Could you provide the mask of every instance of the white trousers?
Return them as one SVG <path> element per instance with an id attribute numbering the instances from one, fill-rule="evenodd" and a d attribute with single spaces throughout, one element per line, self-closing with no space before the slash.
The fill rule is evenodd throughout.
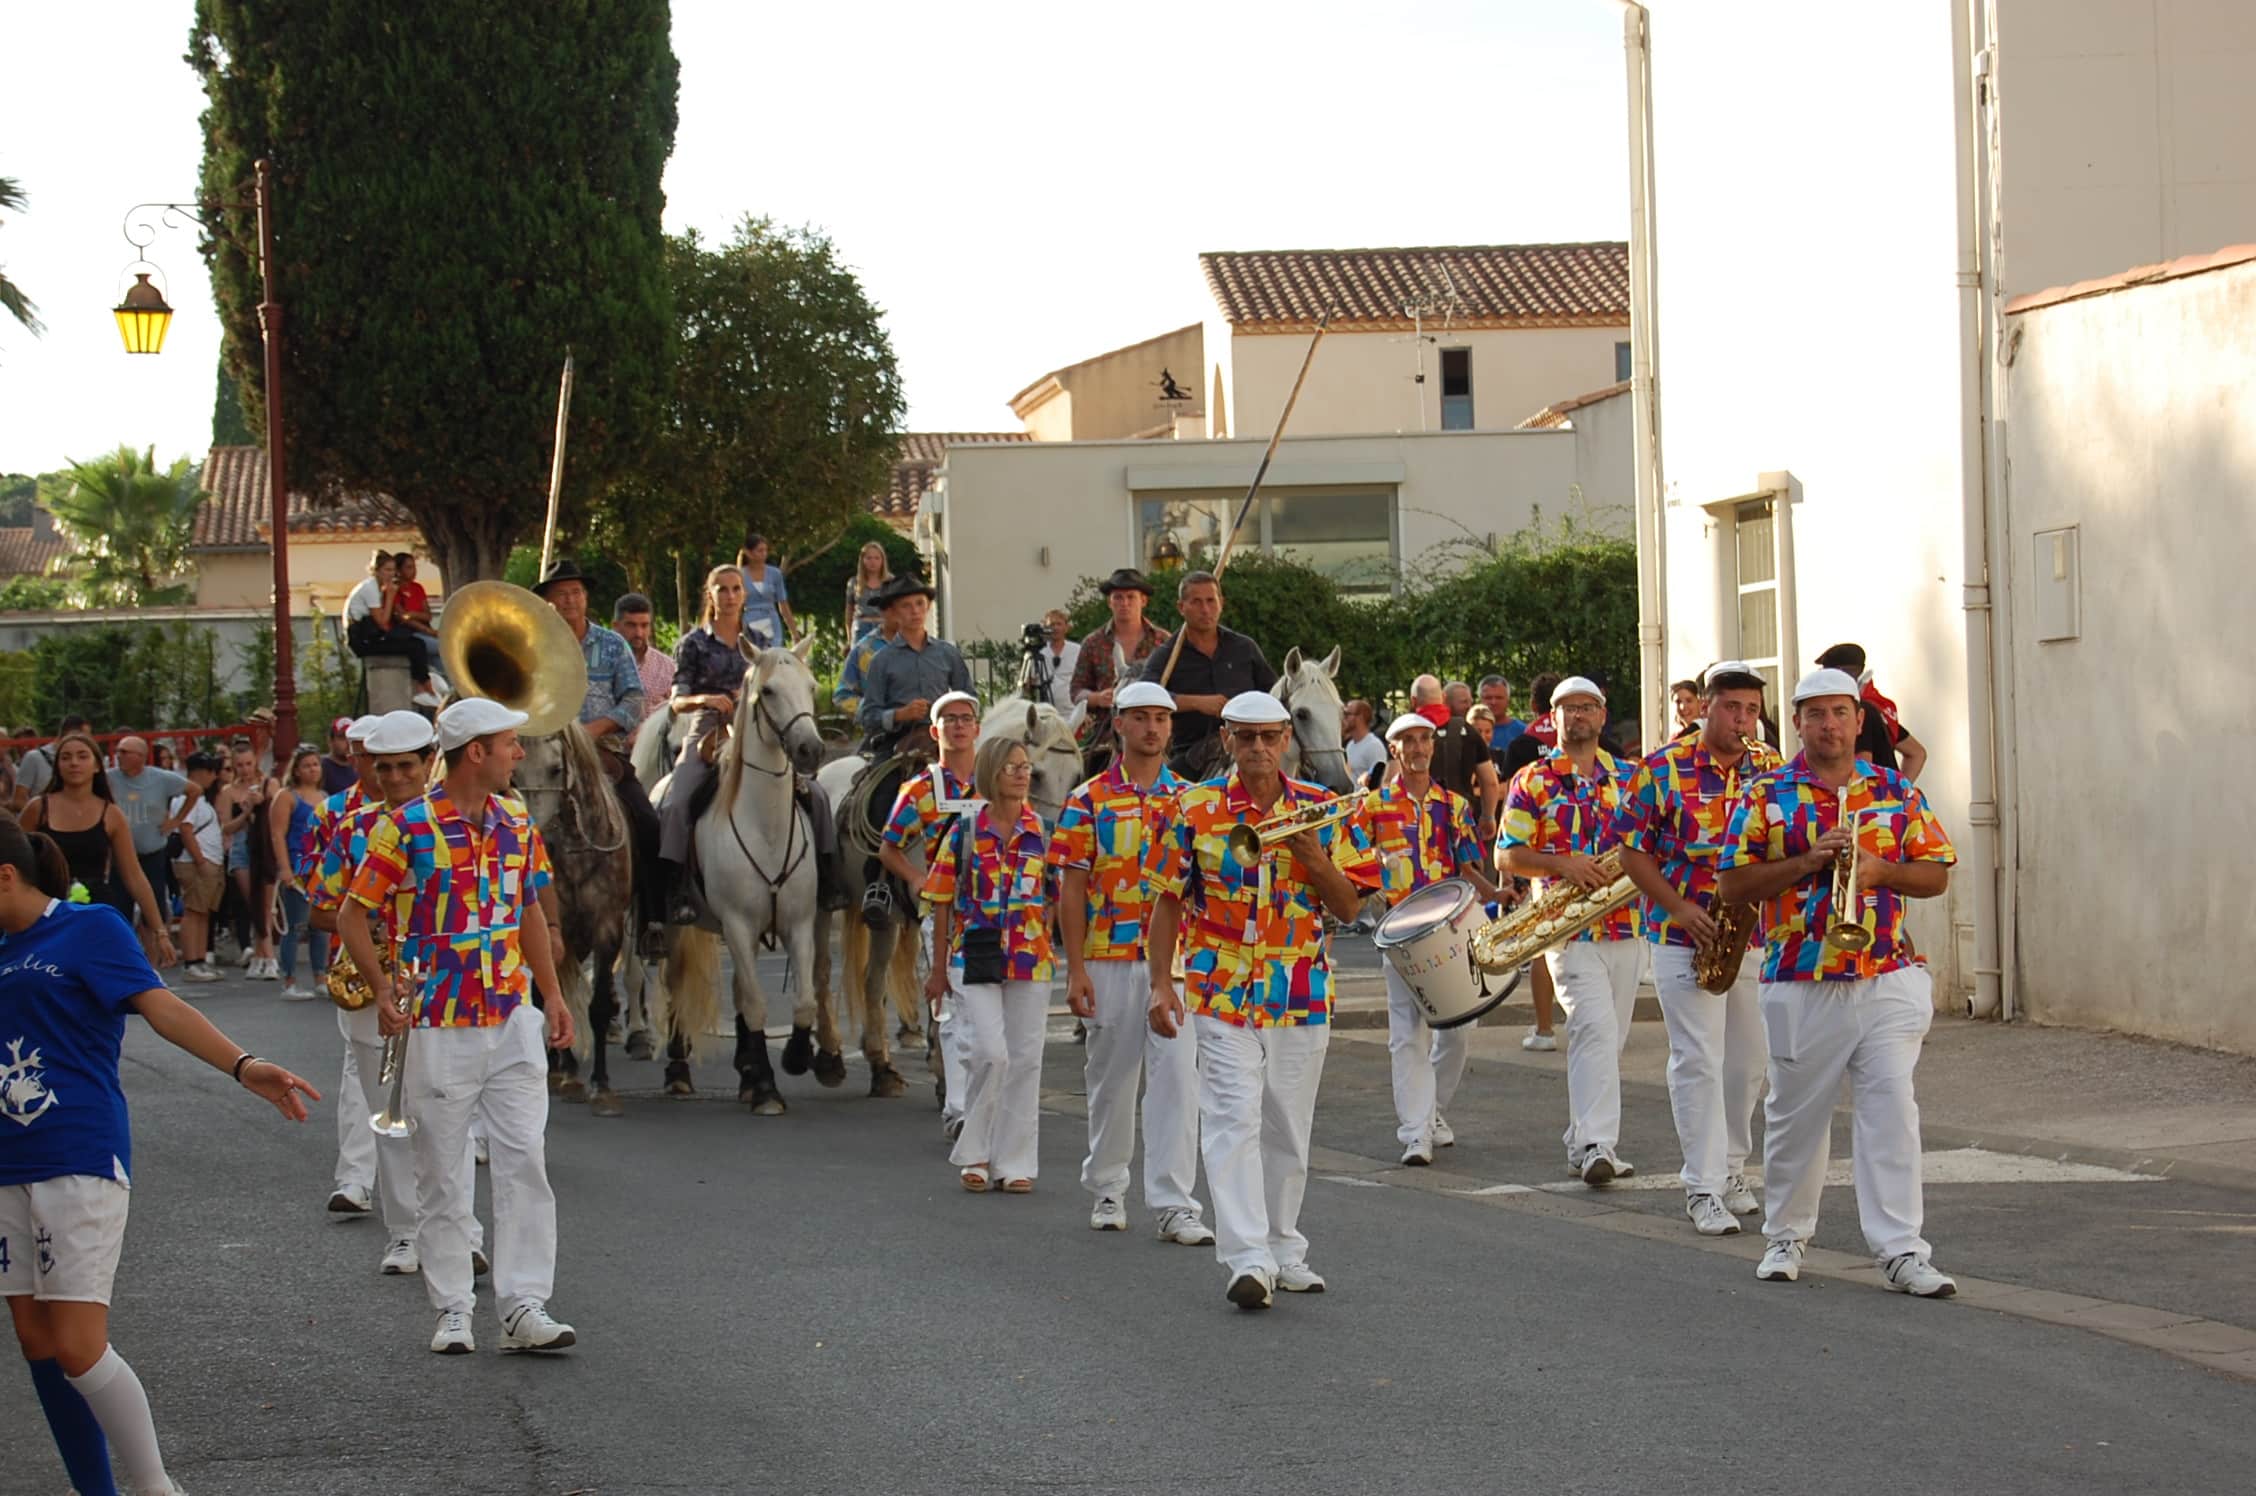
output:
<path id="1" fill-rule="evenodd" d="M 377 1083 L 382 1073 L 382 1039 L 371 1042 L 356 1036 L 348 1045 L 354 1076 L 353 1099 L 359 1103 L 359 1130 L 373 1141 L 376 1166 L 374 1189 L 388 1241 L 415 1240 L 418 1235 L 418 1190 L 413 1139 L 380 1136 L 369 1125 L 369 1119 L 388 1099 Z M 483 1250 L 484 1228 L 473 1211 L 470 1221 L 471 1247 Z M 412 1036 L 408 1045 L 406 1085 L 413 1086 L 416 1042 Z M 466 1140 L 465 1168 L 475 1170 L 474 1146 Z M 482 1131 L 475 1113 L 470 1128 L 474 1136 Z"/>
<path id="2" fill-rule="evenodd" d="M 1752 1149 L 1752 1116 L 1760 1096 L 1768 1057 L 1755 974 L 1760 952 L 1749 952 L 1737 981 L 1725 995 L 1699 989 L 1693 978 L 1693 949 L 1665 944 L 1652 949 L 1653 975 L 1670 1041 L 1668 1084 L 1674 1119 L 1684 1158 L 1681 1175 L 1687 1194 L 1722 1194 L 1727 1177 L 1741 1172 Z"/>
<path id="3" fill-rule="evenodd" d="M 1559 1007 L 1566 1019 L 1569 1124 L 1563 1135 L 1570 1165 L 1578 1165 L 1589 1148 L 1614 1148 L 1619 1144 L 1621 1099 L 1619 1057 L 1629 1034 L 1643 953 L 1643 940 L 1576 940 L 1546 955 Z"/>
<path id="4" fill-rule="evenodd" d="M 1392 1093 L 1398 1122 L 1397 1141 L 1406 1147 L 1421 1141 L 1430 1143 L 1438 1110 L 1453 1096 L 1463 1075 L 1473 1024 L 1438 1030 L 1430 1029 L 1407 984 L 1388 960 L 1383 965 L 1388 1003 L 1388 1046 L 1392 1071 Z M 1443 1096 L 1443 1078 L 1446 1073 L 1447 1096 Z"/>
<path id="5" fill-rule="evenodd" d="M 1862 1230 L 1870 1248 L 1880 1258 L 1931 1251 L 1921 1232 L 1923 1217 L 1919 1120 L 1912 1075 L 1933 1014 L 1931 978 L 1924 967 L 1910 966 L 1864 981 L 1762 983 L 1759 1003 L 1771 1053 L 1765 1139 L 1766 1237 L 1806 1240 L 1814 1233 L 1829 1156 L 1832 1112 L 1844 1076 L 1851 1087 L 1853 1176 Z"/>
<path id="6" fill-rule="evenodd" d="M 1248 1028 L 1202 1014 L 1192 1020 L 1197 1039 L 1203 1157 L 1213 1200 L 1217 1258 L 1233 1275 L 1254 1270 L 1271 1272 L 1306 1262 L 1308 1243 L 1297 1224 L 1306 1186 L 1313 1114 L 1330 1034 L 1329 1025 Z"/>
<path id="7" fill-rule="evenodd" d="M 506 1307 L 520 1299 L 547 1300 L 553 1291 L 557 1238 L 555 1200 L 545 1169 L 545 1128 L 549 1109 L 543 1015 L 525 1001 L 500 1025 L 481 1028 L 415 1029 L 408 1042 L 407 1107 L 418 1126 L 413 1138 L 417 1188 L 421 1269 L 431 1306 L 441 1312 L 473 1308 L 472 1264 L 475 1174 L 470 1145 L 471 1116 L 482 1109 L 488 1141 L 495 1228 L 493 1283 L 497 1303 Z"/>
<path id="8" fill-rule="evenodd" d="M 366 1108 L 356 1049 L 348 1039 L 344 1051 L 340 1082 L 336 1094 L 337 1157 L 333 1188 L 340 1192 L 355 1188 L 376 1189 L 378 1172 L 377 1136 L 367 1123 L 372 1110 Z M 339 1009 L 340 1028 L 350 1015 Z"/>
<path id="9" fill-rule="evenodd" d="M 1191 1031 L 1166 1039 L 1151 1030 L 1148 1020 L 1148 964 L 1143 961 L 1106 960 L 1089 963 L 1096 1012 L 1086 1023 L 1085 1073 L 1089 1145 L 1081 1176 L 1084 1187 L 1099 1198 L 1125 1198 L 1136 1140 L 1138 1081 L 1146 1083 L 1142 1119 L 1144 1201 L 1154 1211 L 1201 1209 L 1194 1195 L 1199 1139 L 1197 1040 Z"/>
<path id="10" fill-rule="evenodd" d="M 958 989 L 951 978 L 951 986 L 936 1020 L 945 1095 L 942 1108 L 943 1122 L 961 1120 L 966 1114 L 970 1085 L 967 1069 L 971 1025 L 963 1010 Z"/>
<path id="11" fill-rule="evenodd" d="M 970 1021 L 964 1038 L 967 1088 L 965 1122 L 950 1157 L 955 1165 L 987 1164 L 996 1180 L 1033 1179 L 1038 1175 L 1039 1095 L 1050 983 L 1012 981 L 999 984 L 964 986 L 954 989 L 955 1022 Z"/>

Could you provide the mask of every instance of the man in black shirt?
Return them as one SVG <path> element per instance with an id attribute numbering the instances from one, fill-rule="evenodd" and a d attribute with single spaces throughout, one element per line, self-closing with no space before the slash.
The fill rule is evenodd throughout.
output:
<path id="1" fill-rule="evenodd" d="M 1204 778 L 1202 766 L 1219 725 L 1219 714 L 1230 698 L 1244 691 L 1269 691 L 1278 677 L 1251 638 L 1221 626 L 1222 594 L 1212 572 L 1187 572 L 1178 584 L 1178 605 L 1182 618 L 1179 648 L 1155 649 L 1143 667 L 1142 678 L 1167 687 L 1176 702 L 1170 760 L 1177 772 Z"/>
<path id="2" fill-rule="evenodd" d="M 1470 725 L 1468 717 L 1473 698 L 1470 686 L 1459 680 L 1439 689 L 1433 676 L 1419 676 L 1412 686 L 1412 707 L 1415 712 L 1438 700 L 1447 710 L 1447 718 L 1437 725 L 1432 770 L 1433 781 L 1466 799 L 1476 810 L 1481 841 L 1484 845 L 1494 842 L 1498 807 L 1505 789 L 1484 736 Z"/>
<path id="3" fill-rule="evenodd" d="M 1898 721 L 1893 704 L 1873 686 L 1864 648 L 1855 642 L 1831 646 L 1817 657 L 1818 667 L 1840 670 L 1858 679 L 1860 690 L 1860 720 L 1855 749 L 1856 755 L 1873 763 L 1876 767 L 1899 770 L 1907 779 L 1916 780 L 1927 758 L 1927 749 Z"/>

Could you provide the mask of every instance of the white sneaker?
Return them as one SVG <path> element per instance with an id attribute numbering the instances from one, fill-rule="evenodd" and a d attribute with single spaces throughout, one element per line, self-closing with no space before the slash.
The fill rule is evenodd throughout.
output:
<path id="1" fill-rule="evenodd" d="M 1437 1112 L 1434 1118 L 1432 1130 L 1432 1142 L 1437 1149 L 1451 1147 L 1456 1141 L 1453 1130 L 1443 1117 Z"/>
<path id="2" fill-rule="evenodd" d="M 576 1334 L 572 1327 L 555 1320 L 539 1300 L 519 1300 L 503 1317 L 501 1350 L 506 1351 L 543 1351 L 564 1349 L 576 1344 Z"/>
<path id="3" fill-rule="evenodd" d="M 1159 1219 L 1157 1234 L 1160 1241 L 1189 1246 L 1211 1245 L 1215 1239 L 1214 1232 L 1205 1224 L 1198 1211 L 1178 1207 L 1163 1211 Z"/>
<path id="4" fill-rule="evenodd" d="M 1688 1195 L 1684 1210 L 1698 1233 L 1704 1236 L 1720 1236 L 1740 1234 L 1742 1229 L 1738 1220 L 1726 1209 L 1718 1196 L 1706 1193 Z"/>
<path id="5" fill-rule="evenodd" d="M 417 1275 L 420 1271 L 419 1255 L 416 1243 L 413 1239 L 397 1239 L 390 1243 L 380 1263 L 380 1273 L 384 1275 Z"/>
<path id="6" fill-rule="evenodd" d="M 1123 1202 L 1118 1198 L 1107 1196 L 1098 1198 L 1089 1219 L 1090 1229 L 1100 1231 L 1126 1231 L 1128 1227 L 1127 1215 Z"/>
<path id="7" fill-rule="evenodd" d="M 944 1138 L 951 1143 L 957 1141 L 965 1124 L 965 1120 L 962 1116 L 949 1117 L 943 1116 L 942 1126 Z"/>
<path id="8" fill-rule="evenodd" d="M 1525 1050 L 1543 1052 L 1551 1052 L 1557 1049 L 1556 1038 L 1554 1034 L 1540 1032 L 1531 1028 L 1521 1041 L 1521 1047 Z"/>
<path id="9" fill-rule="evenodd" d="M 351 1185 L 337 1190 L 329 1197 L 326 1208 L 329 1213 L 351 1217 L 365 1216 L 370 1213 L 372 1201 L 371 1192 L 367 1186 Z"/>
<path id="10" fill-rule="evenodd" d="M 278 981 L 280 977 L 278 964 L 273 958 L 254 958 L 247 973 L 250 979 L 260 981 Z"/>
<path id="11" fill-rule="evenodd" d="M 203 962 L 185 964 L 181 969 L 181 975 L 184 980 L 199 983 L 211 983 L 221 980 L 221 973 L 212 967 L 207 960 Z"/>
<path id="12" fill-rule="evenodd" d="M 1304 1262 L 1280 1268 L 1276 1277 L 1276 1287 L 1282 1291 L 1296 1293 L 1321 1293 L 1326 1291 L 1326 1282 L 1323 1277 L 1310 1268 Z"/>
<path id="13" fill-rule="evenodd" d="M 1727 1178 L 1722 1196 L 1724 1207 L 1733 1214 L 1742 1216 L 1755 1214 L 1762 1210 L 1762 1206 L 1744 1174 L 1732 1174 Z"/>
<path id="14" fill-rule="evenodd" d="M 448 1311 L 441 1314 L 430 1348 L 434 1353 L 452 1355 L 473 1353 L 476 1348 L 470 1313 L 464 1311 Z"/>
<path id="15" fill-rule="evenodd" d="M 473 1139 L 473 1152 L 475 1166 L 486 1166 L 490 1164 L 490 1148 L 487 1138 L 481 1135 Z"/>
<path id="16" fill-rule="evenodd" d="M 1430 1166 L 1434 1161 L 1432 1143 L 1425 1139 L 1418 1139 L 1407 1145 L 1401 1157 L 1401 1165 L 1411 1167 Z"/>
<path id="17" fill-rule="evenodd" d="M 1597 1187 L 1609 1184 L 1622 1174 L 1620 1163 L 1610 1148 L 1594 1147 L 1585 1152 L 1579 1176 L 1586 1185 Z"/>
<path id="18" fill-rule="evenodd" d="M 1270 1274 L 1263 1270 L 1255 1269 L 1234 1276 L 1226 1291 L 1228 1300 L 1242 1310 L 1248 1311 L 1269 1309 L 1273 1300 L 1273 1282 Z"/>
<path id="19" fill-rule="evenodd" d="M 1792 1282 L 1797 1281 L 1805 1250 L 1803 1243 L 1798 1240 L 1781 1238 L 1770 1241 L 1756 1271 L 1758 1280 Z"/>
<path id="20" fill-rule="evenodd" d="M 311 1001 L 315 994 L 293 979 L 283 987 L 279 995 L 282 1000 L 292 1002 L 302 1002 Z"/>
<path id="21" fill-rule="evenodd" d="M 1955 1294 L 1955 1281 L 1932 1266 L 1926 1257 L 1913 1253 L 1905 1253 L 1880 1263 L 1885 1284 L 1890 1290 L 1922 1297 L 1945 1298 Z"/>
<path id="22" fill-rule="evenodd" d="M 1616 1179 L 1626 1179 L 1634 1177 L 1637 1172 L 1636 1165 L 1614 1153 L 1612 1157 Z"/>
<path id="23" fill-rule="evenodd" d="M 239 953 L 237 964 L 248 971 L 253 965 L 255 958 L 255 948 L 244 948 Z"/>
<path id="24" fill-rule="evenodd" d="M 489 1258 L 482 1248 L 473 1247 L 471 1255 L 471 1260 L 474 1280 L 489 1276 L 491 1270 Z"/>

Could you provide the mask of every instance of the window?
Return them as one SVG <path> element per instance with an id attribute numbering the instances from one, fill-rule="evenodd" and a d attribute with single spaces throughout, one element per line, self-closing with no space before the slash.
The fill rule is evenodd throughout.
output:
<path id="1" fill-rule="evenodd" d="M 1367 490 L 1266 493 L 1257 498 L 1237 539 L 1236 551 L 1290 557 L 1331 577 L 1347 594 L 1390 594 L 1397 578 L 1393 490 Z M 1138 564 L 1147 569 L 1175 564 L 1188 569 L 1211 569 L 1221 550 L 1222 538 L 1243 496 L 1214 494 L 1136 500 Z"/>
<path id="2" fill-rule="evenodd" d="M 1440 352 L 1441 384 L 1441 425 L 1443 430 L 1474 430 L 1471 365 L 1471 350 L 1467 348 L 1442 348 Z"/>
<path id="3" fill-rule="evenodd" d="M 1736 656 L 1754 666 L 1766 682 L 1768 701 L 1778 703 L 1781 680 L 1778 573 L 1777 568 L 1776 519 L 1771 498 L 1741 502 L 1732 509 L 1736 587 Z"/>
<path id="4" fill-rule="evenodd" d="M 1626 341 L 1619 341 L 1614 344 L 1616 382 L 1628 381 L 1632 376 L 1632 367 L 1631 344 Z"/>

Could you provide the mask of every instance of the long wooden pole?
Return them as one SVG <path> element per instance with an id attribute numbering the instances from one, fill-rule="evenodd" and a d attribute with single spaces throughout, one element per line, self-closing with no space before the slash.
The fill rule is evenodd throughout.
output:
<path id="1" fill-rule="evenodd" d="M 277 763 L 284 762 L 300 741 L 294 673 L 294 613 L 289 574 L 288 494 L 284 408 L 285 335 L 283 309 L 275 292 L 275 256 L 272 203 L 274 192 L 270 162 L 263 158 L 255 162 L 255 199 L 262 295 L 258 310 L 262 332 L 269 469 L 274 623 L 274 697 Z"/>
<path id="2" fill-rule="evenodd" d="M 1263 455 L 1224 541 L 1212 570 L 1218 584 L 1226 568 L 1238 533 L 1244 524 L 1284 433 L 1319 344 L 1336 309 L 1328 307 L 1320 317 L 1303 360 Z M 1166 687 L 1178 662 L 1186 630 L 1178 626 L 1159 683 Z"/>
<path id="3" fill-rule="evenodd" d="M 561 377 L 551 475 L 541 555 L 540 576 L 545 577 L 553 561 L 555 537 L 558 523 L 561 489 L 565 467 L 569 415 L 574 383 L 574 358 L 568 347 Z"/>

